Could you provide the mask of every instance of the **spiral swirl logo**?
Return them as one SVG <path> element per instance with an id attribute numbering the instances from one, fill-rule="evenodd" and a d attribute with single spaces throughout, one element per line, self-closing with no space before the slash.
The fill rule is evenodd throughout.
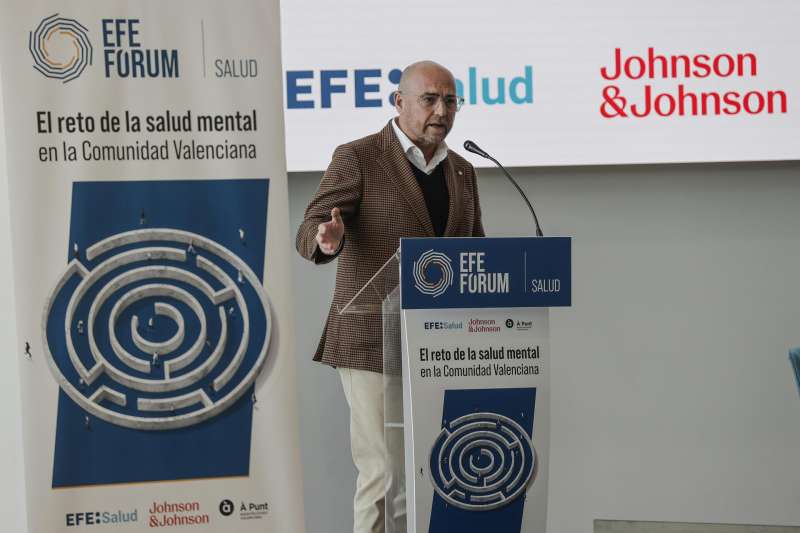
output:
<path id="1" fill-rule="evenodd" d="M 497 413 L 483 412 L 465 415 L 447 423 L 438 436 L 431 450 L 430 459 L 431 478 L 436 493 L 449 504 L 462 509 L 474 511 L 487 511 L 507 505 L 523 494 L 535 478 L 538 464 L 535 450 L 527 433 L 516 421 Z"/>
<path id="2" fill-rule="evenodd" d="M 88 29 L 75 20 L 61 17 L 57 13 L 42 20 L 36 29 L 29 34 L 29 49 L 34 61 L 34 68 L 47 77 L 61 80 L 65 83 L 74 79 L 81 75 L 85 68 L 92 63 L 93 49 L 88 37 Z"/>
<path id="3" fill-rule="evenodd" d="M 433 296 L 434 298 L 441 295 L 452 285 L 454 276 L 450 258 L 446 255 L 440 252 L 436 252 L 432 250 L 428 250 L 422 254 L 414 263 L 413 268 L 413 274 L 415 287 L 424 294 Z M 435 266 L 440 272 L 440 277 L 436 282 L 429 280 L 427 274 L 428 270 L 430 266 Z"/>
<path id="4" fill-rule="evenodd" d="M 236 402 L 251 387 L 266 362 L 272 325 L 269 298 L 259 280 L 246 262 L 223 246 L 203 236 L 182 230 L 160 228 L 129 231 L 108 237 L 85 250 L 86 265 L 80 260 L 81 252 L 75 244 L 74 255 L 46 302 L 42 321 L 44 346 L 50 368 L 61 389 L 88 413 L 118 426 L 149 430 L 165 430 L 190 426 L 217 416 Z"/>

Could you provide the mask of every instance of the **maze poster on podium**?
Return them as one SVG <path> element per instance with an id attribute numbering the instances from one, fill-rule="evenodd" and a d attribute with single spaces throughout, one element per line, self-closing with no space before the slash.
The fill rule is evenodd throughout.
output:
<path id="1" fill-rule="evenodd" d="M 50 533 L 97 525 L 128 531 L 189 526 L 196 532 L 303 532 L 289 285 L 287 182 L 284 155 L 278 2 L 237 1 L 232 3 L 145 0 L 115 3 L 88 1 L 63 5 L 48 0 L 3 5 L 2 86 L 7 144 L 13 263 L 23 402 L 23 433 L 29 527 L 32 532 Z"/>
<path id="2" fill-rule="evenodd" d="M 463 532 L 544 533 L 546 525 L 548 465 L 550 356 L 547 307 L 571 305 L 571 242 L 569 238 L 459 238 L 451 239 L 403 239 L 401 247 L 401 280 L 406 481 L 408 522 L 416 533 Z"/>

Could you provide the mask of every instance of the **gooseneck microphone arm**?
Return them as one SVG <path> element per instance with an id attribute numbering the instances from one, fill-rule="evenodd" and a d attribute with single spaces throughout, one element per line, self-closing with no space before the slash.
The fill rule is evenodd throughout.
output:
<path id="1" fill-rule="evenodd" d="M 536 235 L 542 238 L 543 234 L 537 216 L 531 203 L 523 191 L 508 171 L 493 157 L 479 147 L 471 140 L 464 141 L 464 148 L 470 152 L 485 158 L 495 163 L 515 187 L 526 203 L 532 215 L 536 228 Z"/>

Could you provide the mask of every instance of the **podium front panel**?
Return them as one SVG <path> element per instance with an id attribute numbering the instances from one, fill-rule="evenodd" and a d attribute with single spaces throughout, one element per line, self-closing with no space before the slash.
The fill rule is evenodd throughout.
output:
<path id="1" fill-rule="evenodd" d="M 401 249 L 403 374 L 407 521 L 409 532 L 544 532 L 546 525 L 549 436 L 549 306 L 571 305 L 570 240 L 563 238 L 521 238 L 515 239 L 403 239 Z"/>

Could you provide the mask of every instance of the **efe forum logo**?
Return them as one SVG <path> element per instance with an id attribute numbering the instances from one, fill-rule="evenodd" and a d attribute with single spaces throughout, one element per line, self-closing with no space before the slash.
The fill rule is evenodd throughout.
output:
<path id="1" fill-rule="evenodd" d="M 143 45 L 141 20 L 132 18 L 102 18 L 100 22 L 100 34 L 102 41 L 102 60 L 105 78 L 180 78 L 178 49 L 147 48 Z M 35 29 L 29 33 L 29 49 L 34 62 L 33 67 L 45 76 L 66 83 L 79 77 L 93 61 L 93 49 L 87 27 L 74 19 L 61 16 L 57 13 L 43 19 Z"/>
<path id="2" fill-rule="evenodd" d="M 29 49 L 34 61 L 34 68 L 47 77 L 61 80 L 64 84 L 74 79 L 82 74 L 87 65 L 92 64 L 93 49 L 88 37 L 88 29 L 75 20 L 61 16 L 57 13 L 42 20 L 35 30 L 29 33 Z"/>

